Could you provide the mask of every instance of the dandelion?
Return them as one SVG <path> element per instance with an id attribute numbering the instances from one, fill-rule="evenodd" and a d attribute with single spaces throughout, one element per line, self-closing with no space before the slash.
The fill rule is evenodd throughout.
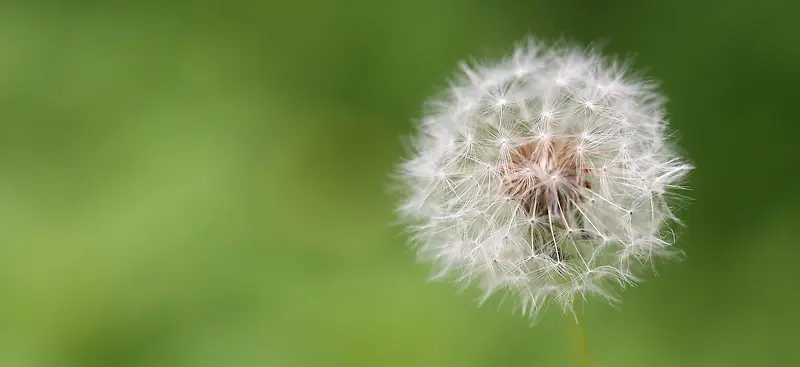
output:
<path id="1" fill-rule="evenodd" d="M 433 100 L 410 140 L 410 156 L 398 166 L 397 179 L 404 189 L 398 213 L 409 227 L 420 258 L 432 262 L 438 270 L 436 275 L 479 286 L 486 298 L 500 290 L 518 296 L 524 313 L 535 317 L 545 305 L 554 302 L 566 312 L 572 311 L 576 298 L 595 294 L 613 302 L 617 300 L 615 289 L 636 284 L 644 265 L 680 254 L 668 225 L 677 221 L 671 206 L 682 181 L 692 168 L 670 144 L 664 107 L 665 99 L 657 90 L 657 84 L 630 72 L 627 64 L 570 44 L 544 44 L 532 38 L 517 45 L 512 56 L 494 65 L 462 64 L 461 72 L 441 98 Z"/>

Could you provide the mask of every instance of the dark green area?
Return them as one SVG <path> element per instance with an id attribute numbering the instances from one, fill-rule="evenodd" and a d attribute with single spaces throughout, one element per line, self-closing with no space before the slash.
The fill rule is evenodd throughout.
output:
<path id="1" fill-rule="evenodd" d="M 677 244 L 689 254 L 685 263 L 660 265 L 659 276 L 625 293 L 618 309 L 591 299 L 582 312 L 595 366 L 800 366 L 797 344 L 800 325 L 798 210 L 800 63 L 800 5 L 794 1 L 603 1 L 347 0 L 335 1 L 5 2 L 0 10 L 0 366 L 92 367 L 99 366 L 563 366 L 573 362 L 564 318 L 552 307 L 535 328 L 498 297 L 476 308 L 477 294 L 443 283 L 427 283 L 428 266 L 416 263 L 393 219 L 391 198 L 385 194 L 388 174 L 402 152 L 401 135 L 409 132 L 425 98 L 444 86 L 459 59 L 496 59 L 529 32 L 546 39 L 566 37 L 581 43 L 605 41 L 607 52 L 634 56 L 638 67 L 663 82 L 677 138 L 697 168 L 691 179 L 693 201 L 683 213 L 686 225 Z"/>

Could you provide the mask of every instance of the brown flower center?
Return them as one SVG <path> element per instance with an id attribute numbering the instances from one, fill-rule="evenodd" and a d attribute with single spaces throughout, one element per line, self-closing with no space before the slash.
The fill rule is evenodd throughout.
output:
<path id="1" fill-rule="evenodd" d="M 537 217 L 547 215 L 553 218 L 563 218 L 565 213 L 569 213 L 574 206 L 581 197 L 581 188 L 592 188 L 587 178 L 589 170 L 582 156 L 580 146 L 574 142 L 566 139 L 541 140 L 541 141 L 520 146 L 511 153 L 509 162 L 501 166 L 501 170 L 505 192 L 513 199 L 520 201 L 528 214 Z"/>

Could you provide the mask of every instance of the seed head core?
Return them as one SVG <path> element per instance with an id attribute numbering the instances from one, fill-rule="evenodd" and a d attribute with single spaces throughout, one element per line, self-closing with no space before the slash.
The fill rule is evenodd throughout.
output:
<path id="1" fill-rule="evenodd" d="M 592 188 L 588 179 L 590 171 L 580 153 L 579 144 L 569 139 L 550 138 L 522 145 L 514 150 L 508 163 L 500 167 L 504 189 L 511 198 L 520 201 L 527 213 L 535 217 L 548 216 L 552 218 L 564 218 L 564 213 L 569 213 L 582 197 L 581 188 Z"/>

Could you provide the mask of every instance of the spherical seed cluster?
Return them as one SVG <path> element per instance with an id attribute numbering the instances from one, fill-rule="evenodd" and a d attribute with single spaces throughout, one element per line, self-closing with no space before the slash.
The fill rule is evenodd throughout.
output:
<path id="1" fill-rule="evenodd" d="M 614 284 L 629 285 L 637 283 L 637 269 L 655 259 L 676 255 L 667 223 L 676 220 L 667 199 L 691 168 L 668 142 L 663 97 L 655 90 L 656 85 L 629 73 L 624 64 L 569 44 L 546 45 L 531 39 L 517 46 L 513 56 L 495 65 L 462 65 L 462 72 L 443 97 L 430 103 L 431 112 L 423 118 L 411 140 L 411 156 L 399 166 L 398 179 L 405 189 L 399 213 L 410 226 L 419 255 L 438 266 L 438 276 L 450 276 L 465 283 L 478 283 L 486 297 L 501 289 L 521 297 L 523 312 L 533 315 L 552 300 L 568 311 L 578 295 L 595 294 L 614 301 Z"/>

